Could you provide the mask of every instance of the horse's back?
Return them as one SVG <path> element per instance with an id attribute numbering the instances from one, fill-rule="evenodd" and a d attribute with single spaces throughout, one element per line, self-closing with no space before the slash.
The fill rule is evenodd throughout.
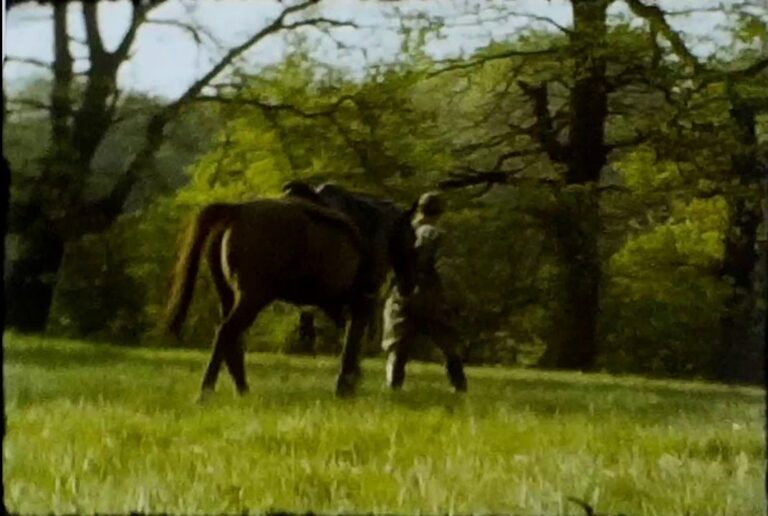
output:
<path id="1" fill-rule="evenodd" d="M 378 198 L 358 192 L 351 191 L 332 183 L 326 183 L 317 188 L 317 193 L 326 204 L 348 215 L 360 229 L 368 252 L 370 283 L 374 285 L 379 285 L 383 283 L 392 265 L 390 256 L 389 241 L 397 220 L 402 216 L 402 212 L 392 201 Z"/>
<path id="2" fill-rule="evenodd" d="M 225 256 L 232 279 L 238 283 L 240 288 L 255 288 L 266 289 L 276 297 L 298 302 L 303 295 L 313 298 L 324 296 L 335 297 L 341 296 L 352 287 L 360 261 L 360 255 L 354 231 L 342 216 L 322 211 L 301 201 L 273 200 L 264 199 L 241 205 L 239 216 L 225 235 Z"/>

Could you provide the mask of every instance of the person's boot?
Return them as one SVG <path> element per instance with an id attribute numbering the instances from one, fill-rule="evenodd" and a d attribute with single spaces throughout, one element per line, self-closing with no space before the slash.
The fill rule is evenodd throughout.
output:
<path id="1" fill-rule="evenodd" d="M 386 367 L 386 375 L 387 385 L 393 390 L 398 390 L 402 388 L 405 376 L 405 368 L 406 360 L 402 353 L 390 352 L 388 356 Z"/>

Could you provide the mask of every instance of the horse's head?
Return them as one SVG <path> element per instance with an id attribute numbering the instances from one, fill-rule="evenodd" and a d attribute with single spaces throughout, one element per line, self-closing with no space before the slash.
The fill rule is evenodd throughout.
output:
<path id="1" fill-rule="evenodd" d="M 416 286 L 417 274 L 417 255 L 415 247 L 416 235 L 412 223 L 412 219 L 417 207 L 415 202 L 411 208 L 400 213 L 396 218 L 393 224 L 389 241 L 389 253 L 398 289 L 403 295 L 410 295 Z"/>

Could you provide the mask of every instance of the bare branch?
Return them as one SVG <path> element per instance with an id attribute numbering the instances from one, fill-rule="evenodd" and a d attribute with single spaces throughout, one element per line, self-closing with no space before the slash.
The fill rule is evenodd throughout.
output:
<path id="1" fill-rule="evenodd" d="M 147 126 L 145 144 L 135 155 L 128 168 L 118 181 L 108 196 L 101 201 L 107 213 L 112 215 L 119 213 L 133 186 L 139 178 L 139 174 L 147 167 L 152 164 L 155 155 L 165 139 L 165 128 L 172 120 L 175 115 L 189 102 L 194 102 L 204 89 L 238 58 L 266 37 L 285 28 L 285 21 L 288 16 L 318 4 L 320 0 L 306 0 L 300 3 L 287 7 L 271 22 L 241 44 L 229 50 L 225 56 L 206 73 L 196 81 L 175 101 L 167 105 L 161 110 L 153 115 Z"/>
<path id="2" fill-rule="evenodd" d="M 87 47 L 88 45 L 87 41 L 70 35 L 67 37 L 69 41 L 77 44 L 83 46 Z"/>
<path id="3" fill-rule="evenodd" d="M 537 15 L 530 13 L 523 13 L 519 12 L 509 11 L 508 14 L 512 16 L 530 19 L 530 20 L 543 22 L 553 26 L 559 30 L 566 34 L 571 34 L 572 31 L 566 27 L 558 23 L 551 18 L 545 16 Z"/>
<path id="4" fill-rule="evenodd" d="M 56 3 L 54 7 L 54 45 L 53 82 L 50 95 L 51 101 L 51 108 L 49 112 L 51 124 L 51 142 L 54 149 L 61 148 L 63 142 L 69 142 L 72 135 L 72 131 L 68 121 L 72 111 L 71 99 L 71 91 L 73 72 L 73 58 L 69 47 L 67 15 L 67 4 Z"/>
<path id="5" fill-rule="evenodd" d="M 516 175 L 530 167 L 530 163 L 514 170 L 501 172 L 485 171 L 476 170 L 469 167 L 465 167 L 461 171 L 457 171 L 449 174 L 449 178 L 438 182 L 437 187 L 442 190 L 447 190 L 471 187 L 473 186 L 484 185 L 488 188 L 493 185 L 497 184 L 512 185 L 523 185 L 528 184 L 534 186 L 554 186 L 558 185 L 557 179 L 542 177 L 532 177 L 518 176 Z"/>
<path id="6" fill-rule="evenodd" d="M 698 73 L 704 71 L 701 64 L 688 48 L 680 35 L 670 26 L 665 17 L 665 12 L 657 6 L 653 5 L 647 5 L 639 0 L 625 0 L 630 9 L 638 16 L 648 21 L 653 30 L 661 34 L 668 40 L 676 55 L 694 71 Z"/>
<path id="7" fill-rule="evenodd" d="M 509 19 L 510 15 L 503 13 L 495 16 L 485 17 L 479 17 L 470 21 L 461 21 L 457 22 L 453 21 L 449 22 L 445 21 L 450 17 L 443 15 L 437 17 L 437 22 L 432 24 L 442 27 L 447 27 L 451 28 L 456 27 L 468 27 L 466 26 L 474 27 L 489 22 L 507 21 Z M 466 13 L 456 13 L 453 17 L 459 17 L 466 16 Z"/>
<path id="8" fill-rule="evenodd" d="M 437 60 L 435 64 L 444 66 L 427 74 L 429 78 L 451 71 L 474 68 L 490 62 L 517 57 L 537 57 L 541 56 L 554 55 L 560 52 L 563 48 L 557 47 L 538 50 L 510 50 L 477 57 L 471 60 L 457 59 Z"/>
<path id="9" fill-rule="evenodd" d="M 336 27 L 347 27 L 360 28 L 356 23 L 349 21 L 341 21 L 319 17 L 317 18 L 311 18 L 288 24 L 283 24 L 281 29 L 292 29 L 303 26 L 317 26 L 326 25 Z"/>
<path id="10" fill-rule="evenodd" d="M 40 60 L 32 58 L 24 58 L 18 57 L 8 56 L 5 58 L 7 62 L 13 62 L 41 67 L 49 70 L 53 67 L 52 63 L 47 62 Z"/>
<path id="11" fill-rule="evenodd" d="M 519 149 L 510 151 L 503 153 L 498 156 L 493 168 L 493 171 L 500 171 L 504 164 L 508 161 L 515 158 L 525 157 L 542 153 L 542 148 L 532 148 L 530 149 Z"/>
<path id="12" fill-rule="evenodd" d="M 21 106 L 25 106 L 41 110 L 46 110 L 46 111 L 51 109 L 51 105 L 34 99 L 22 98 L 10 98 L 6 101 L 12 104 L 16 104 Z"/>
<path id="13" fill-rule="evenodd" d="M 546 83 L 539 85 L 530 85 L 522 81 L 518 81 L 518 85 L 522 91 L 533 103 L 533 113 L 535 117 L 535 121 L 533 125 L 527 129 L 528 134 L 542 145 L 550 159 L 554 162 L 563 163 L 568 161 L 570 154 L 570 150 L 568 146 L 561 143 L 557 138 L 557 132 L 554 127 L 553 119 L 549 110 L 549 97 Z"/>
<path id="14" fill-rule="evenodd" d="M 507 184 L 509 179 L 510 174 L 506 172 L 486 172 L 471 170 L 467 172 L 455 172 L 450 174 L 449 178 L 438 182 L 438 187 L 442 190 L 448 190 L 480 185 Z"/>
<path id="15" fill-rule="evenodd" d="M 255 45 L 267 36 L 285 28 L 285 18 L 291 14 L 308 8 L 316 4 L 321 0 L 307 0 L 303 2 L 286 8 L 281 13 L 275 20 L 241 44 L 233 48 L 206 74 L 190 86 L 184 94 L 173 104 L 169 108 L 175 109 L 183 103 L 192 99 L 198 95 L 202 90 L 206 86 L 236 59 L 246 51 Z M 295 24 L 292 26 L 299 26 Z"/>
<path id="16" fill-rule="evenodd" d="M 660 33 L 669 41 L 675 55 L 690 66 L 694 73 L 698 75 L 703 83 L 722 80 L 728 81 L 749 79 L 765 71 L 768 67 L 768 58 L 764 58 L 743 69 L 728 71 L 722 71 L 709 69 L 702 65 L 689 49 L 678 33 L 671 28 L 666 19 L 667 13 L 657 6 L 647 5 L 639 0 L 625 0 L 632 11 L 638 16 L 648 21 L 651 28 L 652 34 Z M 748 1 L 742 3 L 748 5 Z M 652 41 L 655 43 L 655 36 Z"/>
<path id="17" fill-rule="evenodd" d="M 471 143 L 458 148 L 454 150 L 454 155 L 465 156 L 470 155 L 480 150 L 487 150 L 502 145 L 509 139 L 509 135 L 505 133 L 495 135 L 484 141 Z"/>
<path id="18" fill-rule="evenodd" d="M 114 58 L 120 63 L 127 58 L 129 50 L 134 40 L 139 27 L 145 20 L 148 13 L 162 4 L 165 0 L 153 1 L 155 2 L 137 3 L 135 1 L 132 13 L 131 23 L 122 40 L 113 54 Z"/>
<path id="19" fill-rule="evenodd" d="M 305 111 L 294 105 L 288 104 L 278 104 L 252 98 L 238 98 L 209 95 L 200 95 L 191 100 L 197 102 L 212 102 L 224 104 L 230 104 L 256 107 L 262 110 L 270 112 L 289 112 L 305 118 L 314 118 L 330 116 L 337 112 L 341 105 L 348 101 L 353 102 L 355 98 L 351 95 L 347 95 L 340 97 L 334 102 L 324 109 L 316 111 Z"/>
<path id="20" fill-rule="evenodd" d="M 730 78 L 738 80 L 751 78 L 765 71 L 768 67 L 768 58 L 764 58 L 759 60 L 746 68 L 729 72 L 727 74 Z"/>
<path id="21" fill-rule="evenodd" d="M 672 11 L 673 10 L 666 11 L 666 16 L 684 16 L 701 13 L 710 12 L 722 12 L 726 7 L 722 2 L 719 5 L 715 6 L 681 9 Z M 745 1 L 729 4 L 726 8 L 731 11 L 739 12 L 746 8 L 755 6 L 753 2 Z"/>
<path id="22" fill-rule="evenodd" d="M 86 29 L 86 40 L 91 60 L 98 59 L 105 54 L 98 24 L 98 4 L 95 2 L 83 2 L 82 5 L 84 24 Z"/>
<path id="23" fill-rule="evenodd" d="M 202 35 L 215 44 L 218 48 L 223 48 L 223 46 L 219 40 L 209 31 L 204 27 L 175 20 L 157 19 L 149 19 L 144 22 L 147 24 L 160 25 L 178 28 L 186 32 L 191 35 L 197 45 L 201 45 L 203 41 Z"/>

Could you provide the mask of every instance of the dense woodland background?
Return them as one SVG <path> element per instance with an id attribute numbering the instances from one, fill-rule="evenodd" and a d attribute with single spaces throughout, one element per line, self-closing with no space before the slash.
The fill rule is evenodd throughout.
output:
<path id="1" fill-rule="evenodd" d="M 722 11 L 731 37 L 706 59 L 693 52 L 693 43 L 670 27 L 672 17 L 699 13 L 664 10 L 651 0 L 571 0 L 574 24 L 565 27 L 532 13 L 530 27 L 460 59 L 434 60 L 423 47 L 452 21 L 424 16 L 402 17 L 402 51 L 395 64 L 371 66 L 362 79 L 313 58 L 302 27 L 333 29 L 348 23 L 311 14 L 312 1 L 296 3 L 239 47 L 227 49 L 222 60 L 178 99 L 158 98 L 118 90 L 116 74 L 157 4 L 139 3 L 121 45 L 106 51 L 99 33 L 96 3 L 56 3 L 52 8 L 55 58 L 37 78 L 4 100 L 4 150 L 13 170 L 5 275 L 9 325 L 15 329 L 139 345 L 167 345 L 156 334 L 180 227 L 196 209 L 210 202 L 278 195 L 283 182 L 298 178 L 317 183 L 330 180 L 408 203 L 427 189 L 443 188 L 449 207 L 443 273 L 452 299 L 458 304 L 470 362 L 756 381 L 761 380 L 766 324 L 766 244 L 768 152 L 768 6 L 761 0 L 711 8 Z M 249 350 L 290 351 L 294 348 L 298 309 L 278 304 L 264 311 L 248 335 Z M 202 272 L 183 344 L 207 348 L 219 315 L 207 272 Z M 294 51 L 283 63 L 255 70 L 238 66 L 240 54 L 277 31 L 292 31 Z M 74 72 L 66 9 L 83 10 L 90 64 L 84 74 Z M 338 334 L 320 319 L 317 352 L 336 352 Z M 478 2 L 479 16 L 509 16 L 517 2 Z M 608 6 L 625 3 L 627 16 L 607 16 Z M 205 37 L 188 26 L 178 37 Z"/>

